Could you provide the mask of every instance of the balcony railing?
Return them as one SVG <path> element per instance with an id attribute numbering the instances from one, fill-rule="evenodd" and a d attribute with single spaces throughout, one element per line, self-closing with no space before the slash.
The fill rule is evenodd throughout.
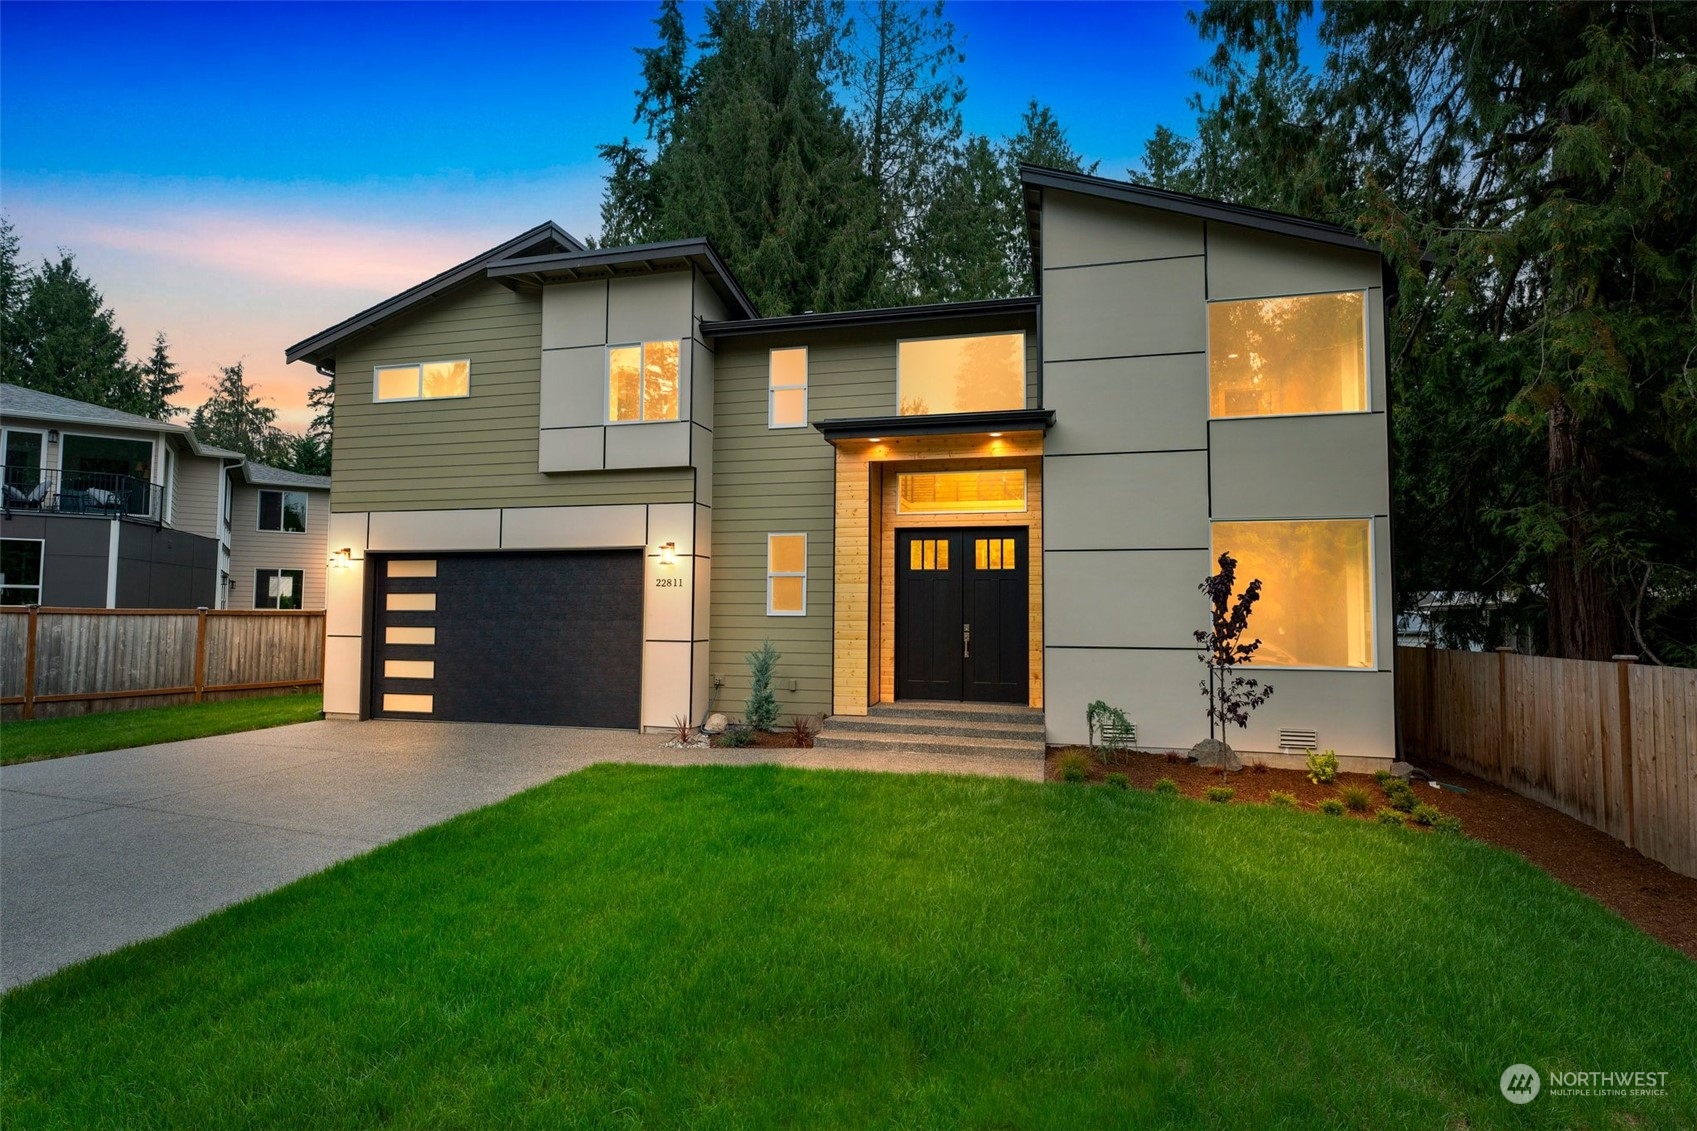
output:
<path id="1" fill-rule="evenodd" d="M 160 493 L 154 484 L 144 479 L 120 473 L 71 470 L 42 470 L 26 467 L 6 467 L 0 483 L 0 504 L 8 512 L 40 512 L 87 515 L 111 518 L 124 517 L 156 518 Z"/>

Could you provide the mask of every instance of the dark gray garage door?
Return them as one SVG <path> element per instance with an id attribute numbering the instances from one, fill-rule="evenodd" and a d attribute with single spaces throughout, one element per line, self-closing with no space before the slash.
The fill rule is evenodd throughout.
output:
<path id="1" fill-rule="evenodd" d="M 499 722 L 635 729 L 639 725 L 642 639 L 642 560 L 637 550 L 562 553 L 401 556 L 372 559 L 376 574 L 371 713 L 377 717 Z"/>

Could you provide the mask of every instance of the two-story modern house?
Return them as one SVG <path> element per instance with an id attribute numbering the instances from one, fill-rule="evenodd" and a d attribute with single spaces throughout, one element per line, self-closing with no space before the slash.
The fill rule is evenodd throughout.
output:
<path id="1" fill-rule="evenodd" d="M 1 603 L 97 608 L 188 608 L 218 606 L 220 563 L 228 558 L 229 530 L 223 518 L 228 491 L 226 473 L 242 456 L 201 443 L 188 428 L 8 384 L 0 386 L 0 453 L 4 466 L 0 490 Z"/>
<path id="2" fill-rule="evenodd" d="M 90 608 L 323 608 L 330 479 L 267 467 L 199 440 L 189 428 L 9 384 L 0 387 L 0 604 Z"/>
<path id="3" fill-rule="evenodd" d="M 1127 711 L 1143 749 L 1185 749 L 1208 734 L 1193 632 L 1208 621 L 1199 583 L 1226 549 L 1265 587 L 1250 628 L 1264 643 L 1255 668 L 1277 691 L 1232 745 L 1270 760 L 1319 744 L 1347 759 L 1388 760 L 1395 754 L 1385 322 L 1387 275 L 1379 252 L 1345 229 L 1103 179 L 1029 168 L 1024 171 L 1036 297 L 761 319 L 707 241 L 592 250 L 546 224 L 298 344 L 286 354 L 336 376 L 337 406 L 329 539 L 327 709 L 332 715 L 658 728 L 720 708 L 737 715 L 749 684 L 744 655 L 769 638 L 783 654 L 776 687 L 785 712 L 825 714 L 839 745 L 876 742 L 881 717 L 910 745 L 916 718 L 941 749 L 1001 747 L 976 721 L 1014 718 L 1054 743 L 1086 740 L 1086 706 L 1098 698 Z"/>

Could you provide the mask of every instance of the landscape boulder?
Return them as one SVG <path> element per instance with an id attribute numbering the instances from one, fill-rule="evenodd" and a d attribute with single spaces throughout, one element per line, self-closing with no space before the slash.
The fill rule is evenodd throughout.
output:
<path id="1" fill-rule="evenodd" d="M 714 713 L 710 714 L 700 729 L 706 734 L 713 735 L 724 733 L 728 726 L 728 717 L 722 713 Z"/>
<path id="2" fill-rule="evenodd" d="M 1214 739 L 1209 739 L 1198 743 L 1191 748 L 1190 759 L 1199 766 L 1208 767 L 1223 767 L 1229 772 L 1242 770 L 1242 762 L 1229 745 L 1222 741 Z"/>

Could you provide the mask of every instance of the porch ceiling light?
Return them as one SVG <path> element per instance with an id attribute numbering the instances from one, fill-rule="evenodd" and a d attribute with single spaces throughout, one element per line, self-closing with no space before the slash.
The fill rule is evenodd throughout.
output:
<path id="1" fill-rule="evenodd" d="M 667 542 L 659 546 L 660 565 L 670 567 L 675 566 L 677 560 L 675 542 Z"/>
<path id="2" fill-rule="evenodd" d="M 990 432 L 988 435 L 992 438 L 1000 438 L 1005 434 L 1001 432 Z"/>

